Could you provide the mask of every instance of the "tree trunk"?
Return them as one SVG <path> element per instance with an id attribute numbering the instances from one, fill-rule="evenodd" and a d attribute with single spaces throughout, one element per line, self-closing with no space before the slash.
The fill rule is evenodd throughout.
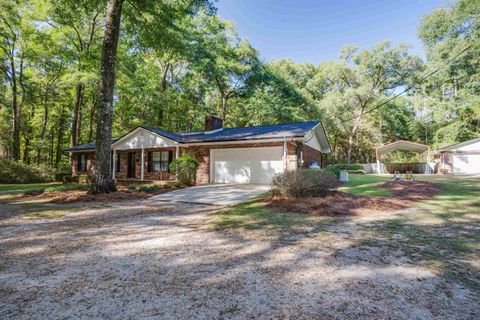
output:
<path id="1" fill-rule="evenodd" d="M 27 164 L 30 164 L 30 133 L 27 133 L 24 137 L 25 142 L 24 143 L 24 147 L 23 162 Z"/>
<path id="2" fill-rule="evenodd" d="M 50 129 L 50 140 L 49 157 L 49 162 L 51 166 L 53 164 L 54 146 L 55 134 L 54 129 L 52 126 Z"/>
<path id="3" fill-rule="evenodd" d="M 121 14 L 123 0 L 108 0 L 106 14 L 106 19 L 101 60 L 100 81 L 100 85 L 98 105 L 95 158 L 93 181 L 89 192 L 93 194 L 102 193 L 108 193 L 116 190 L 112 179 L 111 162 L 112 117 L 113 115 L 113 98 L 115 79 L 115 65 L 116 55 L 120 30 Z"/>
<path id="4" fill-rule="evenodd" d="M 353 127 L 351 131 L 348 135 L 347 157 L 347 163 L 350 164 L 351 162 L 351 158 L 355 140 L 357 132 L 360 126 L 361 119 L 365 110 L 365 106 L 362 106 L 359 116 L 355 118 Z"/>
<path id="5" fill-rule="evenodd" d="M 64 135 L 65 117 L 65 108 L 66 107 L 62 106 L 59 119 L 57 136 L 56 153 L 55 163 L 55 167 L 58 168 L 61 160 L 62 150 L 62 144 Z"/>
<path id="6" fill-rule="evenodd" d="M 10 60 L 11 70 L 11 77 L 12 99 L 13 121 L 13 128 L 12 151 L 12 158 L 16 161 L 20 160 L 20 141 L 21 109 L 17 98 L 18 91 L 15 66 L 14 58 L 12 56 Z"/>
<path id="7" fill-rule="evenodd" d="M 93 138 L 94 132 L 95 113 L 95 111 L 96 101 L 92 108 L 90 115 L 89 133 L 88 134 L 88 142 L 91 142 Z"/>
<path id="8" fill-rule="evenodd" d="M 225 123 L 227 112 L 227 108 L 228 98 L 226 96 L 222 95 L 222 117 L 223 123 Z"/>
<path id="9" fill-rule="evenodd" d="M 79 141 L 79 135 L 81 122 L 80 118 L 80 114 L 81 106 L 83 102 L 83 84 L 78 84 L 76 87 L 76 91 L 74 109 L 72 124 L 71 133 L 71 146 L 75 146 L 78 145 Z"/>

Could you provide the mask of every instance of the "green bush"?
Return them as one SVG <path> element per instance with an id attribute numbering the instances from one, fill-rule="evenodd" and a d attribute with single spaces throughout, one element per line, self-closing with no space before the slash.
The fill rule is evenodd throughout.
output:
<path id="1" fill-rule="evenodd" d="M 315 169 L 300 169 L 293 171 L 286 171 L 285 173 L 277 175 L 273 178 L 272 185 L 272 193 L 275 195 L 279 195 L 291 197 L 315 197 L 324 195 L 336 188 L 339 184 L 338 179 L 332 174 L 323 170 Z"/>
<path id="2" fill-rule="evenodd" d="M 66 183 L 69 183 L 65 181 L 69 181 L 72 176 L 71 172 L 68 170 L 60 170 L 55 173 L 55 181 Z"/>
<path id="3" fill-rule="evenodd" d="M 127 188 L 130 190 L 137 190 L 139 188 L 139 184 L 133 183 L 129 183 L 131 184 L 127 184 Z"/>
<path id="4" fill-rule="evenodd" d="M 338 179 L 340 176 L 340 168 L 334 165 L 328 165 L 327 167 L 322 170 L 325 172 L 327 172 L 334 175 Z"/>
<path id="5" fill-rule="evenodd" d="M 329 166 L 333 166 L 337 167 L 341 170 L 351 171 L 356 170 L 364 170 L 363 165 L 359 164 L 334 164 L 332 165 L 328 165 L 327 167 Z"/>
<path id="6" fill-rule="evenodd" d="M 193 155 L 186 153 L 171 162 L 170 167 L 170 172 L 174 172 L 177 178 L 179 183 L 189 185 L 194 185 L 196 178 L 196 171 L 199 167 L 199 163 Z"/>
<path id="7" fill-rule="evenodd" d="M 25 164 L 21 162 L 16 162 L 6 158 L 0 156 L 0 183 L 28 183 L 49 182 L 54 181 L 55 175 L 55 170 L 51 168 L 43 166 L 29 165 Z"/>
<path id="8" fill-rule="evenodd" d="M 138 187 L 138 191 L 141 192 L 152 193 L 158 190 L 159 188 L 159 186 L 155 184 L 150 184 L 152 185 L 142 185 Z"/>
<path id="9" fill-rule="evenodd" d="M 64 177 L 63 175 L 62 182 L 63 184 L 78 183 L 79 181 L 79 180 L 78 176 L 65 175 Z"/>

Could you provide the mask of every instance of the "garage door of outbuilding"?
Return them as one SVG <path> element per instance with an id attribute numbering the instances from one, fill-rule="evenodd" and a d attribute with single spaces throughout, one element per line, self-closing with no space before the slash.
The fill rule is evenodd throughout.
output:
<path id="1" fill-rule="evenodd" d="M 452 156 L 453 160 L 453 170 L 454 174 L 463 175 L 480 174 L 480 154 L 455 154 Z"/>
<path id="2" fill-rule="evenodd" d="M 242 183 L 265 184 L 271 183 L 274 174 L 283 172 L 283 147 L 277 147 L 240 148 L 215 149 L 211 149 L 210 154 L 211 163 L 210 164 L 211 182 L 216 183 Z"/>

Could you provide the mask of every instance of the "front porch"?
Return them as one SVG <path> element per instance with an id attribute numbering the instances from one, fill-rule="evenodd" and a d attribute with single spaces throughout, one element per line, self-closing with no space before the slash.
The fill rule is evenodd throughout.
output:
<path id="1" fill-rule="evenodd" d="M 161 136 L 152 133 L 142 128 L 137 128 L 112 144 L 112 178 L 117 181 L 142 182 L 158 182 L 163 181 L 168 182 L 175 181 L 175 175 L 170 172 L 170 163 L 179 157 L 180 153 L 180 148 L 177 142 Z"/>
<path id="2" fill-rule="evenodd" d="M 175 181 L 175 175 L 170 172 L 170 163 L 179 157 L 179 148 L 150 148 L 148 149 L 136 149 L 120 150 L 114 149 L 113 152 L 112 175 L 113 179 L 119 182 L 152 182 L 159 183 L 164 182 L 166 183 Z"/>

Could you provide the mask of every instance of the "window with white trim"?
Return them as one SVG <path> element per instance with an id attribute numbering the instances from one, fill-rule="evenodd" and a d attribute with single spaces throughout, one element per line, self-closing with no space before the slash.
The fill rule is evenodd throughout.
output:
<path id="1" fill-rule="evenodd" d="M 172 151 L 153 151 L 148 153 L 148 172 L 160 172 L 165 173 L 169 172 L 169 165 L 172 160 Z"/>

